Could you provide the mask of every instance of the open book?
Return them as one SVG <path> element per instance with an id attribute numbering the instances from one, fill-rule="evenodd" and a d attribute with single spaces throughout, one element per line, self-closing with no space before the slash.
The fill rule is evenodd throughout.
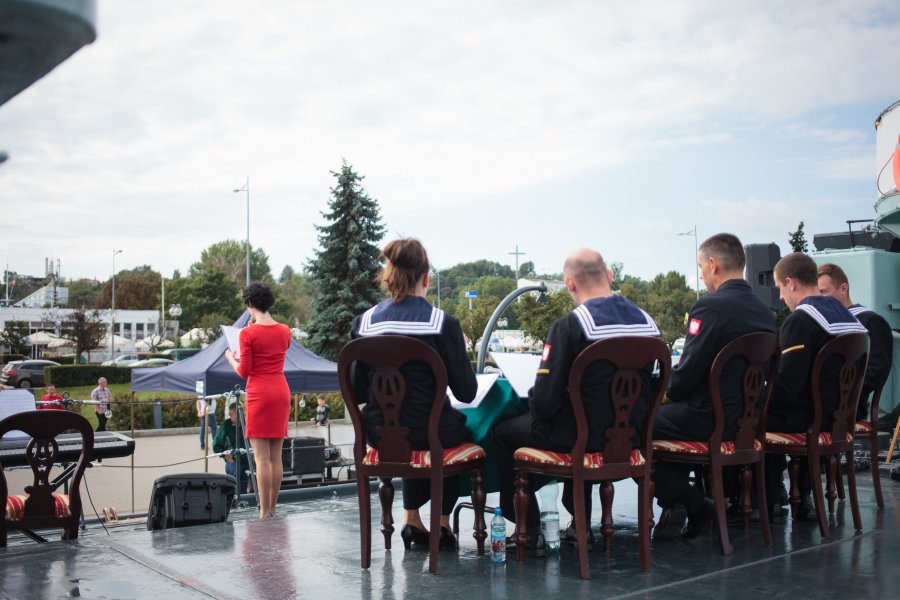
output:
<path id="1" fill-rule="evenodd" d="M 498 377 L 498 374 L 476 374 L 478 386 L 475 398 L 471 403 L 464 403 L 457 400 L 448 386 L 447 390 L 447 394 L 453 407 L 457 409 L 469 409 L 477 407 L 485 397 Z"/>
<path id="2" fill-rule="evenodd" d="M 235 359 L 240 360 L 240 349 L 239 338 L 241 329 L 233 326 L 221 325 L 221 329 L 229 347 L 233 354 Z"/>
<path id="3" fill-rule="evenodd" d="M 523 398 L 527 398 L 530 388 L 534 386 L 537 372 L 542 358 L 540 354 L 491 352 L 490 355 L 498 367 L 502 370 L 504 375 L 518 395 Z"/>

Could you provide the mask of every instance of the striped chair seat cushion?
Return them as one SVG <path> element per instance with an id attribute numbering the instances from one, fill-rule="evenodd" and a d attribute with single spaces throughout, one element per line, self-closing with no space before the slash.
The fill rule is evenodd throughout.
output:
<path id="1" fill-rule="evenodd" d="M 806 433 L 794 433 L 766 432 L 766 444 L 781 445 L 806 446 Z M 819 445 L 829 445 L 832 441 L 830 432 L 820 432 L 819 437 Z M 846 433 L 846 441 L 853 442 L 853 435 L 850 433 Z"/>
<path id="2" fill-rule="evenodd" d="M 7 497 L 6 508 L 6 520 L 10 522 L 15 522 L 22 521 L 24 517 L 25 507 L 25 502 L 29 495 L 16 495 Z M 55 505 L 55 516 L 58 518 L 64 518 L 70 516 L 69 497 L 67 494 L 53 494 Z"/>
<path id="3" fill-rule="evenodd" d="M 470 443 L 464 443 L 455 447 L 443 450 L 443 465 L 448 466 L 468 462 L 484 458 L 486 455 L 485 451 L 478 445 Z M 413 468 L 429 468 L 431 465 L 431 452 L 427 450 L 412 450 L 410 464 Z M 372 466 L 379 464 L 379 454 L 376 448 L 369 447 L 364 460 L 364 464 Z"/>
<path id="4" fill-rule="evenodd" d="M 865 420 L 861 420 L 856 422 L 854 431 L 857 433 L 867 433 L 873 431 L 873 424 L 869 421 Z"/>
<path id="5" fill-rule="evenodd" d="M 673 452 L 691 454 L 709 454 L 709 442 L 693 441 L 667 440 L 653 440 L 653 447 L 655 451 Z M 720 452 L 723 454 L 735 454 L 735 445 L 733 441 L 726 441 L 721 443 L 721 448 Z M 758 451 L 762 450 L 762 445 L 758 440 L 754 440 L 753 450 Z"/>
<path id="6" fill-rule="evenodd" d="M 573 465 L 571 454 L 550 451 L 536 448 L 524 447 L 517 450 L 514 454 L 514 459 L 523 461 L 566 467 Z M 593 453 L 585 453 L 584 458 L 584 468 L 598 468 L 603 466 L 604 460 L 602 451 Z M 630 466 L 640 466 L 645 464 L 645 460 L 639 449 L 633 449 L 629 458 L 629 462 Z"/>

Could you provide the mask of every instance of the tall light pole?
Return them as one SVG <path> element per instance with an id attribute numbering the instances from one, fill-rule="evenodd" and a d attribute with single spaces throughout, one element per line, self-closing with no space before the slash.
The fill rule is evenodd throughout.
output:
<path id="1" fill-rule="evenodd" d="M 689 231 L 681 233 L 676 234 L 679 236 L 685 236 L 692 235 L 695 240 L 695 256 L 694 254 L 695 273 L 696 298 L 699 299 L 700 294 L 699 287 L 699 261 L 698 250 L 697 229 L 695 224 L 693 229 Z"/>
<path id="2" fill-rule="evenodd" d="M 182 309 L 178 303 L 172 304 L 169 310 L 169 313 L 173 318 L 177 322 L 182 313 Z M 175 347 L 177 350 L 179 340 L 178 331 L 178 327 L 176 323 L 175 332 Z"/>
<path id="3" fill-rule="evenodd" d="M 115 331 L 115 307 L 116 285 L 116 270 L 115 263 L 116 255 L 123 252 L 121 250 L 113 249 L 112 262 L 113 267 L 112 272 L 111 310 L 111 320 L 110 343 L 110 360 L 114 359 Z"/>
<path id="4" fill-rule="evenodd" d="M 246 286 L 249 286 L 250 282 L 250 246 L 249 242 L 250 228 L 250 191 L 249 176 L 247 176 L 245 184 L 241 187 L 233 190 L 234 193 L 238 193 L 242 191 L 246 191 L 247 212 L 246 221 L 247 229 L 245 247 L 246 245 Z"/>

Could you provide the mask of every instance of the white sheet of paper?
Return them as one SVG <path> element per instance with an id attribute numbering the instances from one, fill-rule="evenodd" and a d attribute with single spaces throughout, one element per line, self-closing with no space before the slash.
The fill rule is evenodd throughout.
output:
<path id="1" fill-rule="evenodd" d="M 476 374 L 478 386 L 475 398 L 471 403 L 464 403 L 457 400 L 448 386 L 447 390 L 447 394 L 453 407 L 459 409 L 469 409 L 477 407 L 482 401 L 489 391 L 498 377 L 498 374 Z"/>
<path id="2" fill-rule="evenodd" d="M 236 360 L 239 360 L 240 352 L 240 347 L 239 338 L 241 329 L 233 326 L 221 325 L 222 332 L 226 339 L 229 348 L 232 352 Z"/>
<path id="3" fill-rule="evenodd" d="M 491 352 L 490 356 L 500 369 L 515 391 L 521 398 L 526 398 L 530 389 L 534 385 L 537 372 L 542 358 L 540 354 L 520 353 L 509 353 Z"/>
<path id="4" fill-rule="evenodd" d="M 12 390 L 0 390 L 0 420 L 1 420 L 11 415 L 26 411 L 36 410 L 35 397 L 30 391 L 22 389 L 14 389 Z M 30 437 L 22 431 L 11 431 L 2 437 L 5 439 L 24 438 Z"/>

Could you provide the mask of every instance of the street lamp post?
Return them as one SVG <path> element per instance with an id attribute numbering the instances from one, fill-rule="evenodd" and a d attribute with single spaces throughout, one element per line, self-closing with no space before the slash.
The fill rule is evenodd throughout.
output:
<path id="1" fill-rule="evenodd" d="M 250 246 L 249 242 L 250 228 L 250 191 L 249 176 L 247 176 L 245 184 L 240 188 L 234 189 L 233 192 L 237 193 L 242 191 L 246 191 L 247 212 L 246 221 L 247 229 L 245 246 L 246 248 L 246 255 L 245 259 L 246 263 L 246 286 L 249 286 L 250 282 Z"/>
<path id="2" fill-rule="evenodd" d="M 483 373 L 489 339 L 495 325 L 500 318 L 507 307 L 520 295 L 527 292 L 535 291 L 540 292 L 538 304 L 547 304 L 548 300 L 546 296 L 547 288 L 543 281 L 537 285 L 525 286 L 514 290 L 504 298 L 494 311 L 485 328 L 481 341 L 481 345 L 478 353 L 476 365 L 476 373 Z"/>
<path id="3" fill-rule="evenodd" d="M 116 287 L 116 270 L 115 263 L 116 255 L 123 252 L 120 250 L 113 249 L 112 262 L 113 267 L 112 272 L 111 308 L 111 319 L 110 342 L 110 360 L 115 359 L 114 351 L 115 339 L 115 309 Z"/>
<path id="4" fill-rule="evenodd" d="M 695 267 L 695 275 L 696 297 L 698 300 L 700 295 L 699 284 L 699 262 L 698 247 L 697 230 L 696 224 L 692 230 L 682 233 L 676 234 L 679 236 L 687 236 L 692 235 L 695 240 L 695 253 L 694 257 Z"/>
<path id="5" fill-rule="evenodd" d="M 170 306 L 169 312 L 170 316 L 172 316 L 174 320 L 178 320 L 182 313 L 182 308 L 177 303 Z M 175 345 L 176 351 L 178 348 L 179 337 L 178 334 L 178 328 L 176 324 L 175 331 Z"/>

